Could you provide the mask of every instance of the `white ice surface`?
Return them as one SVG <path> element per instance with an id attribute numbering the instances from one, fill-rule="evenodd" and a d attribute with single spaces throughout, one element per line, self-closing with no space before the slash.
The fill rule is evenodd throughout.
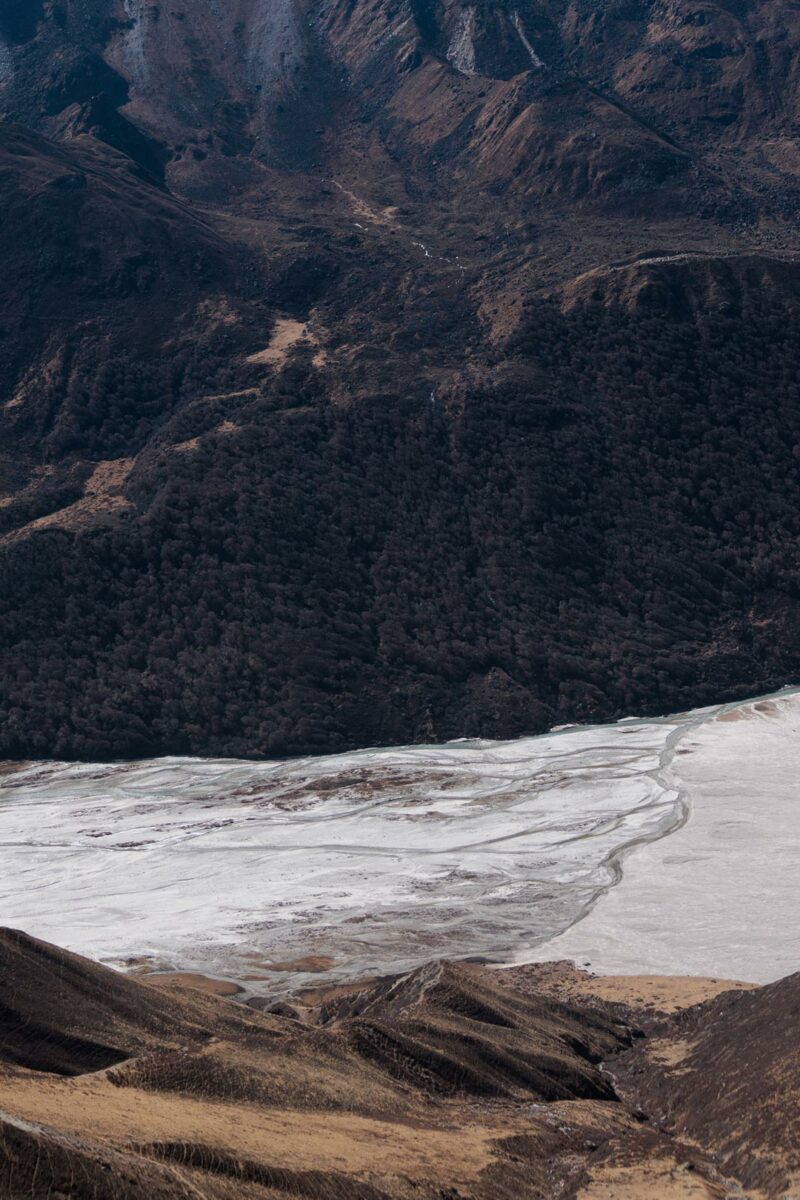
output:
<path id="1" fill-rule="evenodd" d="M 33 764 L 0 777 L 0 921 L 112 964 L 147 955 L 155 964 L 241 978 L 257 958 L 281 964 L 314 953 L 334 960 L 329 978 L 408 968 L 434 956 L 483 955 L 504 961 L 571 956 L 605 970 L 711 973 L 770 979 L 800 966 L 794 922 L 800 897 L 800 838 L 794 788 L 800 761 L 800 698 L 776 700 L 774 711 L 743 705 L 744 720 L 717 720 L 718 710 L 560 732 L 506 743 L 470 742 L 380 750 L 280 763 L 179 759 L 112 765 Z M 268 974 L 269 979 L 296 986 L 298 973 Z M 253 985 L 274 992 L 279 982 Z"/>
<path id="2" fill-rule="evenodd" d="M 476 11 L 475 6 L 469 6 L 461 12 L 454 33 L 447 51 L 447 59 L 455 69 L 465 76 L 473 76 L 476 72 L 476 57 L 474 40 L 476 24 Z"/>
<path id="3" fill-rule="evenodd" d="M 639 847 L 624 860 L 620 885 L 603 894 L 591 912 L 562 935 L 543 943 L 526 961 L 571 959 L 600 973 L 688 974 L 766 982 L 800 970 L 800 696 L 795 693 L 747 704 L 714 717 L 688 732 L 678 746 L 667 774 L 674 787 L 685 790 L 689 803 L 689 820 L 668 838 Z"/>
<path id="4" fill-rule="evenodd" d="M 147 954 L 162 964 L 235 975 L 245 953 L 281 962 L 312 953 L 332 957 L 337 975 L 403 968 L 438 955 L 508 955 L 566 927 L 616 876 L 616 856 L 632 842 L 660 836 L 683 818 L 679 797 L 662 779 L 662 763 L 675 736 L 694 719 L 688 718 L 579 729 L 506 743 L 476 742 L 370 751 L 283 763 L 172 759 L 117 765 L 34 764 L 0 778 L 0 922 L 108 962 Z"/>
<path id="5" fill-rule="evenodd" d="M 0 36 L 0 83 L 4 83 L 6 80 L 11 78 L 14 72 L 13 60 L 8 46 Z"/>

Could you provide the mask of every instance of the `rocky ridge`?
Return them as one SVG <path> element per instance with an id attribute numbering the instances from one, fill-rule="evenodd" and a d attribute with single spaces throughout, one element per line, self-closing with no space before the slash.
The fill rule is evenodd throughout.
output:
<path id="1" fill-rule="evenodd" d="M 595 980 L 562 964 L 497 972 L 476 965 L 433 963 L 405 977 L 307 993 L 264 1013 L 172 980 L 126 978 L 17 932 L 0 933 L 0 1189 L 4 1197 L 154 1197 L 309 1197 L 387 1200 L 455 1195 L 471 1200 L 561 1196 L 584 1200 L 604 1194 L 720 1198 L 742 1183 L 755 1198 L 783 1195 L 796 1178 L 797 1047 L 792 1020 L 798 977 L 749 991 L 708 983 L 709 1000 L 668 1013 L 662 1000 L 670 981 Z"/>

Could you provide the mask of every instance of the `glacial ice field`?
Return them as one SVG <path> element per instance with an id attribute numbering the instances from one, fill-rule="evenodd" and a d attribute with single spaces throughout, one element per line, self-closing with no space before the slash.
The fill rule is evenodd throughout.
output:
<path id="1" fill-rule="evenodd" d="M 306 983 L 409 968 L 433 957 L 484 957 L 501 963 L 555 957 L 590 961 L 594 970 L 732 975 L 763 980 L 800 968 L 800 949 L 794 929 L 800 895 L 800 694 L 790 691 L 773 698 L 659 719 L 574 728 L 509 742 L 469 741 L 264 763 L 176 758 L 107 765 L 36 763 L 6 767 L 0 777 L 0 922 L 116 966 L 197 971 L 242 982 L 248 989 L 273 994 Z M 781 937 L 769 936 L 780 914 Z"/>

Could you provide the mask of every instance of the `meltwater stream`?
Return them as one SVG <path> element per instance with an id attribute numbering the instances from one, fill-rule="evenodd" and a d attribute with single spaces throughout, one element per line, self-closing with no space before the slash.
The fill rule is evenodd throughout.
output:
<path id="1" fill-rule="evenodd" d="M 499 961 L 519 960 L 570 928 L 619 880 L 625 855 L 682 827 L 690 802 L 671 765 L 678 744 L 725 710 L 709 709 L 663 719 L 574 728 L 510 742 L 477 741 L 379 750 L 271 763 L 173 758 L 115 765 L 27 764 L 0 773 L 0 921 L 112 965 L 146 964 L 156 969 L 193 970 L 233 979 L 270 994 L 307 982 L 315 971 L 327 980 L 410 968 L 432 957 L 484 956 Z"/>

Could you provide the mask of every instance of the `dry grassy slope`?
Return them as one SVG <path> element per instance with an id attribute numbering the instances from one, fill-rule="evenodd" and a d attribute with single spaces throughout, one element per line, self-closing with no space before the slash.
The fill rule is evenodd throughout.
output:
<path id="1" fill-rule="evenodd" d="M 73 1200 L 131 1200 L 164 1197 L 342 1200 L 481 1200 L 624 1197 L 710 1200 L 730 1194 L 730 1178 L 746 1179 L 755 1198 L 776 1196 L 777 1163 L 790 1164 L 796 1117 L 796 1032 L 790 1024 L 796 981 L 712 1000 L 669 1018 L 652 1013 L 651 1000 L 674 993 L 679 1005 L 690 1002 L 693 991 L 661 981 L 595 981 L 571 970 L 536 967 L 498 973 L 477 967 L 433 964 L 404 978 L 297 997 L 294 1019 L 250 1009 L 176 984 L 127 979 L 11 930 L 0 935 L 0 1193 L 4 1200 L 68 1196 Z M 710 1070 L 722 1095 L 743 1096 L 755 1064 L 763 1064 L 756 1120 L 710 1096 Z M 635 1111 L 645 1094 L 648 1105 L 669 1103 L 674 1136 Z M 622 1079 L 625 1102 L 614 1097 L 610 1077 Z M 691 1042 L 690 1071 L 674 1068 Z M 634 1027 L 652 1033 L 627 1050 Z M 715 1167 L 706 1150 L 725 1152 Z M 600 1073 L 594 1064 L 602 1057 L 612 1071 Z"/>
<path id="2" fill-rule="evenodd" d="M 523 998 L 452 966 L 434 965 L 386 991 L 383 987 L 359 996 L 352 1015 L 340 1014 L 326 1037 L 280 1017 L 230 1005 L 217 1009 L 212 1001 L 195 995 L 165 994 L 9 930 L 0 939 L 4 968 L 1 986 L 4 1018 L 2 1060 L 66 1075 L 111 1065 L 136 1054 L 117 1078 L 163 1088 L 213 1089 L 217 1073 L 219 1085 L 260 1097 L 269 1085 L 269 1059 L 284 1063 L 318 1053 L 352 1078 L 353 1059 L 375 1066 L 365 1074 L 387 1079 L 384 1087 L 395 1091 L 395 1084 L 440 1096 L 464 1091 L 479 1096 L 525 1096 L 550 1099 L 610 1098 L 611 1089 L 595 1068 L 599 1059 L 628 1040 L 626 1029 L 601 1019 L 589 1020 L 554 1001 Z M 265 1056 L 257 1071 L 215 1069 L 212 1035 L 232 1040 Z M 326 1107 L 343 1107 L 342 1094 L 332 1087 L 325 1098 Z"/>

